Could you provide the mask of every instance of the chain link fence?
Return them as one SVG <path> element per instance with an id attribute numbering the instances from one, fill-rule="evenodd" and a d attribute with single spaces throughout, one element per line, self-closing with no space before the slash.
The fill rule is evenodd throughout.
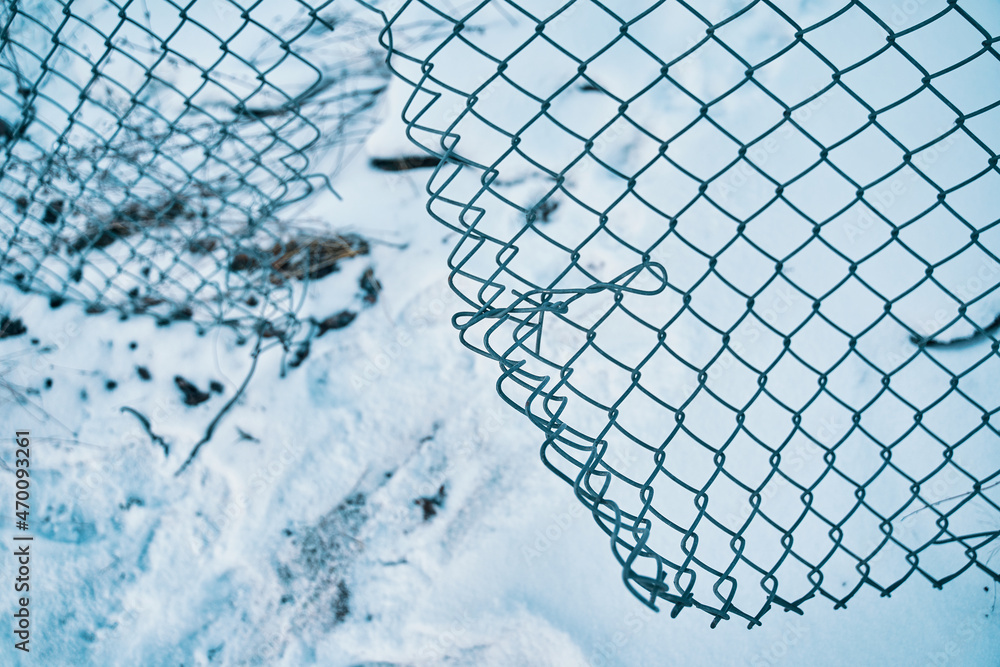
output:
<path id="1" fill-rule="evenodd" d="M 388 82 L 384 46 L 390 69 L 413 88 L 404 115 L 409 137 L 440 162 L 428 184 L 429 213 L 458 234 L 450 262 L 452 285 L 469 308 L 454 317 L 465 345 L 499 363 L 499 394 L 544 431 L 543 463 L 570 484 L 607 535 L 627 586 L 649 606 L 697 607 L 719 620 L 738 617 L 755 626 L 773 606 L 799 613 L 804 600 L 823 596 L 841 607 L 867 586 L 887 595 L 915 573 L 938 587 L 972 567 L 998 580 L 996 554 L 1000 514 L 998 416 L 1000 246 L 997 153 L 1000 13 L 987 2 L 850 2 L 827 14 L 807 2 L 612 3 L 406 2 L 380 12 L 362 2 L 7 1 L 0 16 L 0 282 L 97 312 L 112 310 L 290 339 L 306 320 L 299 309 L 306 289 L 369 248 L 338 220 L 306 219 L 333 190 L 328 179 L 358 149 L 376 121 L 371 109 Z M 425 163 L 403 155 L 389 170 Z"/>
<path id="2" fill-rule="evenodd" d="M 1000 127 L 1000 11 L 986 2 L 846 2 L 834 12 L 806 2 L 484 2 L 457 4 L 411 0 L 399 7 L 382 38 L 393 70 L 413 87 L 404 115 L 410 139 L 443 161 L 428 183 L 429 213 L 459 235 L 449 261 L 452 285 L 468 307 L 453 319 L 465 345 L 499 363 L 498 392 L 543 431 L 542 461 L 569 484 L 607 535 L 628 589 L 650 606 L 696 607 L 718 621 L 737 617 L 755 626 L 772 607 L 800 613 L 803 601 L 820 596 L 841 607 L 867 587 L 887 596 L 914 574 L 939 587 L 970 568 L 998 579 L 997 538 L 1000 532 L 998 419 L 1000 241 L 996 128 Z M 452 27 L 442 39 L 402 46 L 393 42 L 394 30 L 440 20 Z"/>
<path id="3" fill-rule="evenodd" d="M 350 222 L 315 218 L 316 200 L 336 196 L 328 180 L 359 147 L 376 121 L 371 109 L 388 76 L 375 36 L 382 24 L 375 15 L 353 3 L 311 2 L 207 2 L 68 0 L 59 2 L 14 0 L 4 3 L 0 20 L 0 239 L 0 282 L 47 295 L 55 308 L 65 301 L 81 302 L 89 313 L 116 310 L 123 318 L 146 312 L 162 323 L 191 319 L 201 328 L 227 324 L 242 333 L 291 338 L 302 324 L 297 313 L 307 285 L 337 270 L 342 261 L 369 252 L 365 238 L 342 231 Z"/>

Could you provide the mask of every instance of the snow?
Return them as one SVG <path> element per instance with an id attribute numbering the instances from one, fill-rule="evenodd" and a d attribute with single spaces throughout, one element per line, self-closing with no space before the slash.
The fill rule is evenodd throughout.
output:
<path id="1" fill-rule="evenodd" d="M 47 300 L 5 288 L 0 307 L 26 324 L 26 334 L 0 340 L 0 422 L 32 433 L 32 654 L 23 657 L 4 639 L 3 664 L 102 665 L 434 665 L 837 664 L 992 665 L 1000 651 L 993 579 L 973 567 L 938 591 L 916 575 L 885 599 L 866 586 L 841 610 L 823 598 L 805 602 L 802 616 L 772 609 L 752 631 L 738 619 L 709 628 L 709 617 L 695 610 L 652 613 L 627 590 L 607 537 L 566 484 L 539 461 L 540 432 L 497 395 L 498 365 L 460 345 L 450 318 L 471 305 L 448 285 L 449 268 L 470 250 L 452 211 L 435 208 L 454 228 L 441 227 L 425 210 L 427 170 L 380 173 L 366 159 L 418 154 L 398 121 L 411 90 L 395 79 L 365 121 L 375 128 L 362 151 L 336 155 L 335 189 L 289 209 L 316 227 L 360 234 L 372 241 L 371 255 L 344 260 L 342 270 L 310 286 L 298 312 L 323 318 L 345 308 L 359 314 L 350 325 L 313 339 L 304 364 L 290 368 L 279 346 L 266 343 L 246 390 L 187 469 L 177 471 L 248 374 L 254 344 L 221 327 L 202 332 L 191 322 L 157 326 L 154 318 L 87 315 L 73 302 L 52 309 Z M 545 158 L 541 169 L 514 155 L 501 161 L 495 189 L 527 209 L 555 191 L 544 170 L 562 166 L 579 151 L 550 127 L 526 139 L 522 151 Z M 593 163 L 573 172 L 558 208 L 544 232 L 571 247 L 592 231 L 586 207 L 602 210 L 621 193 L 620 181 Z M 778 285 L 757 300 L 770 306 L 735 335 L 752 364 L 774 358 L 771 327 L 794 327 L 811 301 Z M 1000 309 L 989 258 L 964 254 L 942 269 L 942 282 L 979 300 L 968 316 L 983 325 Z M 614 279 L 638 260 L 606 237 L 560 286 L 573 288 Z M 625 174 L 651 159 L 641 134 L 631 126 L 611 125 L 594 153 Z M 905 302 L 898 317 L 930 336 L 953 322 L 953 303 L 933 289 Z M 548 284 L 566 264 L 544 238 L 523 235 L 523 283 Z M 455 152 L 471 161 L 492 165 L 503 152 L 501 137 L 465 115 Z M 635 113 L 658 132 L 678 131 L 690 110 L 673 92 L 658 89 Z M 562 119 L 591 135 L 611 118 L 592 92 L 566 90 Z M 698 382 L 670 357 L 658 357 L 651 391 L 675 405 L 690 396 Z M 499 55 L 520 43 L 527 27 L 502 5 L 476 34 Z M 561 36 L 582 54 L 606 37 L 588 2 L 562 19 Z M 691 318 L 674 323 L 669 339 L 678 356 L 701 364 L 718 347 Z M 978 415 L 965 402 L 949 401 L 927 410 L 925 419 L 945 438 L 962 438 Z M 930 404 L 949 379 L 927 362 L 916 362 L 898 390 L 914 404 Z M 613 210 L 621 235 L 640 245 L 660 236 L 644 202 L 628 201 Z M 755 380 L 736 359 L 720 359 L 710 385 L 736 404 L 753 394 Z M 584 356 L 574 359 L 573 388 L 616 395 L 618 369 Z M 979 433 L 954 453 L 981 480 L 997 469 L 996 438 Z M 880 226 L 859 216 L 829 233 L 845 252 L 872 253 Z M 865 353 L 896 366 L 913 354 L 906 332 L 895 325 L 874 335 Z M 650 332 L 613 321 L 602 329 L 615 356 L 637 363 Z M 877 257 L 860 277 L 895 295 L 911 282 L 900 257 Z M 845 289 L 823 301 L 831 319 L 846 327 L 870 323 L 860 292 Z M 910 231 L 920 253 L 940 262 L 954 236 L 944 216 Z M 789 268 L 798 283 L 821 294 L 842 270 L 825 254 Z M 701 275 L 703 259 L 677 243 L 658 257 L 674 286 Z M 798 353 L 820 367 L 841 340 L 815 322 L 795 338 Z M 979 156 L 957 138 L 928 165 L 935 179 L 962 181 L 961 167 Z M 484 196 L 482 229 L 507 239 L 523 228 L 523 214 Z M 855 365 L 830 376 L 831 391 L 861 404 L 879 379 Z M 644 75 L 626 53 L 611 54 L 593 81 L 635 90 Z M 484 97 L 483 116 L 521 127 L 528 102 L 506 90 Z M 900 445 L 899 466 L 928 475 L 941 458 L 934 442 L 914 437 Z M 732 293 L 718 283 L 698 288 L 700 313 L 729 327 L 733 319 Z M 778 180 L 809 148 L 783 136 L 757 159 Z M 667 173 L 649 172 L 648 200 L 676 215 L 687 190 Z M 734 245 L 719 272 L 761 285 L 771 268 L 752 264 L 760 254 Z M 849 427 L 850 415 L 830 402 L 818 402 L 802 418 L 833 439 Z M 912 416 L 886 400 L 869 408 L 872 429 L 891 439 Z M 782 37 L 763 14 L 742 23 L 746 48 L 778 49 Z M 776 213 L 752 239 L 780 255 L 799 245 Z M 554 59 L 527 61 L 520 75 L 549 92 L 566 80 Z M 550 357 L 568 361 L 581 347 L 580 330 L 553 327 L 545 332 Z M 926 19 L 936 2 L 876 5 L 896 28 Z M 986 368 L 963 377 L 963 389 L 981 405 L 997 406 L 996 383 Z M 747 417 L 760 432 L 782 439 L 781 408 L 760 398 Z M 690 66 L 698 96 L 725 90 L 726 71 L 708 61 Z M 801 480 L 823 464 L 813 444 L 802 442 L 789 449 L 790 476 Z M 712 173 L 716 137 L 675 153 L 695 174 Z M 727 201 L 735 212 L 768 188 L 734 169 Z M 790 401 L 803 396 L 804 374 L 790 364 L 774 370 L 773 391 Z M 703 475 L 701 454 L 691 441 L 681 441 L 669 469 L 682 477 Z M 727 219 L 708 217 L 689 232 L 703 250 L 728 240 Z M 969 481 L 947 467 L 925 484 L 932 501 L 960 493 Z M 731 454 L 742 476 L 759 476 L 768 465 L 751 443 L 736 441 Z M 678 308 L 677 293 L 624 299 L 650 320 Z M 717 406 L 691 404 L 691 420 L 711 438 L 728 436 Z M 608 294 L 586 294 L 571 303 L 571 314 L 590 324 L 609 311 Z M 955 518 L 955 531 L 995 530 L 996 511 L 982 504 Z M 926 511 L 900 521 L 899 535 L 919 543 L 933 536 L 933 515 Z M 805 124 L 835 136 L 840 108 L 819 98 Z M 995 193 L 974 189 L 958 205 L 985 228 Z M 635 477 L 652 466 L 618 437 L 613 464 Z M 423 119 L 429 127 L 447 128 L 465 108 L 444 97 Z M 626 419 L 640 432 L 658 433 L 657 411 L 635 399 Z M 434 70 L 476 87 L 483 74 L 469 57 Z M 981 346 L 935 353 L 948 368 L 966 369 L 983 357 Z M 745 496 L 718 494 L 719 516 L 741 523 L 748 517 Z M 180 375 L 211 396 L 197 407 L 183 404 L 173 378 Z M 370 266 L 383 288 L 375 305 L 363 302 L 357 279 Z M 870 455 L 859 437 L 838 463 L 864 474 Z M 798 495 L 791 486 L 774 485 L 762 501 L 779 511 Z M 908 189 L 884 209 L 907 219 L 918 181 L 906 181 Z M 781 6 L 807 23 L 828 10 L 811 1 Z M 816 502 L 840 512 L 854 488 L 832 488 Z M 874 149 L 843 158 L 845 168 L 862 170 L 883 156 Z M 12 485 L 13 442 L 0 443 L 3 485 Z M 894 508 L 902 488 L 873 488 L 871 502 Z M 756 124 L 735 106 L 720 117 L 754 135 Z M 879 539 L 868 522 L 846 526 L 850 541 Z M 956 554 L 927 552 L 928 567 L 953 568 L 962 551 Z M 872 563 L 880 575 L 898 574 L 899 550 Z M 165 454 L 126 406 L 145 416 L 170 448 Z M 812 185 L 799 196 L 802 206 L 833 207 Z M 466 270 L 495 271 L 493 253 L 481 252 Z M 571 401 L 581 433 L 601 422 Z M 817 89 L 796 78 L 784 96 L 807 98 Z M 900 119 L 916 146 L 929 123 Z M 476 192 L 482 185 L 465 174 L 449 192 Z M 221 11 L 198 18 L 216 29 L 234 17 Z M 950 339 L 972 331 L 961 320 L 939 334 Z M 734 5 L 720 1 L 705 10 L 715 21 Z M 969 4 L 984 20 L 996 20 L 995 6 Z M 5 518 L 0 539 L 9 546 L 15 529 Z M 430 39 L 400 42 L 415 52 L 435 42 Z M 6 619 L 15 601 L 11 592 L 0 599 Z M 848 589 L 858 579 L 850 563 L 842 580 Z M 528 358 L 540 375 L 553 375 L 546 365 Z M 9 518 L 11 492 L 3 492 L 3 512 Z M 5 548 L 4 577 L 14 563 Z"/>

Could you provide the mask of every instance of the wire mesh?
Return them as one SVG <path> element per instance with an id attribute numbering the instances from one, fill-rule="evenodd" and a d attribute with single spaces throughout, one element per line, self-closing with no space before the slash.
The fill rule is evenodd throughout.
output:
<path id="1" fill-rule="evenodd" d="M 607 535 L 627 586 L 649 606 L 696 607 L 718 620 L 738 617 L 755 626 L 773 606 L 793 611 L 817 595 L 842 606 L 867 586 L 887 595 L 915 573 L 939 587 L 972 567 L 999 579 L 993 558 L 998 530 L 997 382 L 1000 319 L 997 145 L 1000 17 L 983 2 L 849 3 L 825 15 L 804 2 L 602 3 L 586 0 L 525 6 L 499 1 L 461 5 L 409 0 L 397 7 L 381 37 L 391 69 L 414 88 L 403 116 L 411 139 L 441 161 L 428 184 L 429 212 L 459 235 L 449 261 L 452 286 L 469 308 L 454 318 L 464 344 L 499 363 L 498 392 L 543 431 L 542 461 L 572 486 Z M 372 29 L 387 18 L 364 3 L 128 1 L 6 2 L 0 20 L 0 282 L 99 312 L 110 309 L 290 339 L 303 322 L 298 306 L 307 287 L 369 248 L 362 237 L 332 231 L 336 221 L 303 222 L 301 205 L 333 194 L 329 180 L 372 129 L 371 108 L 387 81 Z"/>
<path id="2" fill-rule="evenodd" d="M 68 300 L 81 302 L 91 314 L 111 309 L 125 317 L 146 312 L 162 323 L 192 319 L 200 328 L 223 324 L 248 332 L 290 338 L 301 324 L 296 314 L 305 286 L 337 270 L 339 261 L 368 252 L 368 244 L 357 235 L 336 233 L 338 220 L 305 220 L 300 204 L 335 195 L 328 178 L 357 150 L 376 118 L 369 112 L 387 77 L 368 12 L 352 12 L 353 3 L 335 9 L 330 2 L 204 2 L 76 0 L 57 1 L 4 2 L 0 40 L 0 227 L 0 281 L 50 297 L 53 308 Z"/>
<path id="3" fill-rule="evenodd" d="M 997 386 L 1000 297 L 997 146 L 1000 20 L 990 5 L 952 1 L 912 3 L 847 2 L 833 12 L 796 2 L 664 2 L 451 3 L 410 0 L 399 6 L 382 37 L 393 71 L 413 88 L 403 116 L 411 140 L 442 161 L 427 185 L 429 213 L 459 235 L 449 260 L 452 286 L 468 308 L 453 318 L 465 346 L 499 363 L 498 392 L 543 432 L 542 461 L 573 488 L 607 536 L 627 587 L 648 605 L 700 609 L 718 621 L 738 617 L 755 626 L 772 607 L 800 613 L 803 601 L 823 596 L 840 608 L 866 587 L 887 596 L 915 573 L 938 588 L 972 567 L 997 580 L 998 493 Z M 393 31 L 435 20 L 452 26 L 441 38 L 400 47 Z"/>

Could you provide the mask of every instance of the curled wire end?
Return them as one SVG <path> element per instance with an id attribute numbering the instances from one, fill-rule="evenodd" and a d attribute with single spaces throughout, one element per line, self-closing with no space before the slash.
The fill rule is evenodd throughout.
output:
<path id="1" fill-rule="evenodd" d="M 514 302 L 503 308 L 496 308 L 487 304 L 475 313 L 466 311 L 456 314 L 452 319 L 453 325 L 460 330 L 467 329 L 486 319 L 506 320 L 514 315 L 531 317 L 530 316 L 548 312 L 563 314 L 567 313 L 571 304 L 582 297 L 608 291 L 617 294 L 633 294 L 643 296 L 654 296 L 664 291 L 668 285 L 667 271 L 662 264 L 655 262 L 645 262 L 627 270 L 608 282 L 597 282 L 582 288 L 557 288 L 532 290 L 519 294 Z M 630 286 L 645 270 L 657 281 L 654 288 L 640 288 Z M 567 296 L 560 300 L 552 300 L 556 296 Z"/>

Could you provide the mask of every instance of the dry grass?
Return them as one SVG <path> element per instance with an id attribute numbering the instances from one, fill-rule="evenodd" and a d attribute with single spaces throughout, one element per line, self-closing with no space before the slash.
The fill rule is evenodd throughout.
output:
<path id="1" fill-rule="evenodd" d="M 295 238 L 283 243 L 277 243 L 268 251 L 271 257 L 270 266 L 272 270 L 271 282 L 278 285 L 286 279 L 307 280 L 314 280 L 322 278 L 338 270 L 340 261 L 369 253 L 369 245 L 366 240 L 354 233 L 327 237 L 305 237 Z"/>
<path id="2" fill-rule="evenodd" d="M 71 248 L 78 252 L 88 248 L 103 248 L 111 245 L 121 239 L 125 239 L 144 229 L 165 226 L 181 219 L 193 219 L 194 214 L 185 197 L 169 193 L 161 200 L 150 202 L 134 199 L 113 211 L 106 219 L 90 224 L 84 232 L 70 243 Z"/>

